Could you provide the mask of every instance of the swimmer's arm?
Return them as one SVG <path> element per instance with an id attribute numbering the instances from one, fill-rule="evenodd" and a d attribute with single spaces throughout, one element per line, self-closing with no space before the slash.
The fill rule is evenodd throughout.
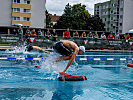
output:
<path id="1" fill-rule="evenodd" d="M 35 49 L 40 50 L 47 53 L 51 53 L 47 51 L 46 51 L 43 49 L 37 46 L 31 46 Z"/>
<path id="2" fill-rule="evenodd" d="M 65 72 L 69 67 L 72 63 L 75 57 L 78 52 L 78 50 L 76 50 L 72 55 L 67 65 L 67 66 L 63 72 Z"/>

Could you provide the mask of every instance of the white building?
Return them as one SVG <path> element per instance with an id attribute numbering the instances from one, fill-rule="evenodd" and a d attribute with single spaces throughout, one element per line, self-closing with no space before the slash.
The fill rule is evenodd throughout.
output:
<path id="1" fill-rule="evenodd" d="M 132 12 L 133 6 L 132 7 L 133 3 L 133 0 L 111 0 L 106 2 L 95 4 L 95 9 L 94 13 L 95 15 L 99 15 L 102 20 L 105 24 L 105 27 L 106 31 L 113 31 L 114 33 L 117 32 L 121 33 L 125 33 L 129 30 L 133 28 L 133 10 Z"/>
<path id="2" fill-rule="evenodd" d="M 11 26 L 17 24 L 21 24 L 25 27 L 38 28 L 43 28 L 47 27 L 45 25 L 46 20 L 45 13 L 45 2 L 47 1 L 43 0 L 1 0 L 0 7 L 0 26 Z"/>

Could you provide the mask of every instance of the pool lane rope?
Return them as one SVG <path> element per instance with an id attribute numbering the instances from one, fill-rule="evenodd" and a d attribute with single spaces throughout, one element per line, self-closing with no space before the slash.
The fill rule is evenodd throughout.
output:
<path id="1" fill-rule="evenodd" d="M 133 58 L 75 58 L 75 61 L 132 61 L 133 59 Z M 12 58 L 8 57 L 6 58 L 2 57 L 1 59 L 0 57 L 0 60 L 44 60 L 47 58 Z"/>

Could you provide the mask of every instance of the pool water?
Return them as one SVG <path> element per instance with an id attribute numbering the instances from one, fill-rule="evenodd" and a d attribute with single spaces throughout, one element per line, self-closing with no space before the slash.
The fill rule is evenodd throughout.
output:
<path id="1" fill-rule="evenodd" d="M 68 74 L 82 76 L 86 76 L 88 80 L 84 81 L 69 81 L 61 82 L 63 81 L 58 81 L 59 74 L 58 73 L 64 70 L 68 62 L 69 61 L 63 61 L 56 63 L 55 64 L 54 60 L 57 56 L 54 53 L 50 54 L 40 53 L 34 52 L 28 53 L 12 54 L 11 52 L 1 51 L 0 54 L 0 58 L 3 57 L 7 57 L 24 58 L 28 57 L 29 58 L 33 57 L 38 58 L 45 58 L 42 60 L 37 61 L 29 60 L 0 60 L 0 83 L 1 81 L 0 88 L 0 100 L 132 100 L 133 98 L 133 68 L 126 67 L 128 63 L 133 64 L 133 60 L 123 61 L 76 61 L 77 64 L 73 63 L 67 71 Z M 133 58 L 133 53 L 108 52 L 88 52 L 82 56 L 78 56 L 75 58 Z M 35 66 L 39 66 L 41 68 L 35 68 Z"/>

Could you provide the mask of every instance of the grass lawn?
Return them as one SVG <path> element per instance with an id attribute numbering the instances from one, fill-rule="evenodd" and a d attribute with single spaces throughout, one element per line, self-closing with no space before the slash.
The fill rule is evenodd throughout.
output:
<path id="1" fill-rule="evenodd" d="M 12 46 L 9 44 L 0 44 L 0 46 Z"/>

